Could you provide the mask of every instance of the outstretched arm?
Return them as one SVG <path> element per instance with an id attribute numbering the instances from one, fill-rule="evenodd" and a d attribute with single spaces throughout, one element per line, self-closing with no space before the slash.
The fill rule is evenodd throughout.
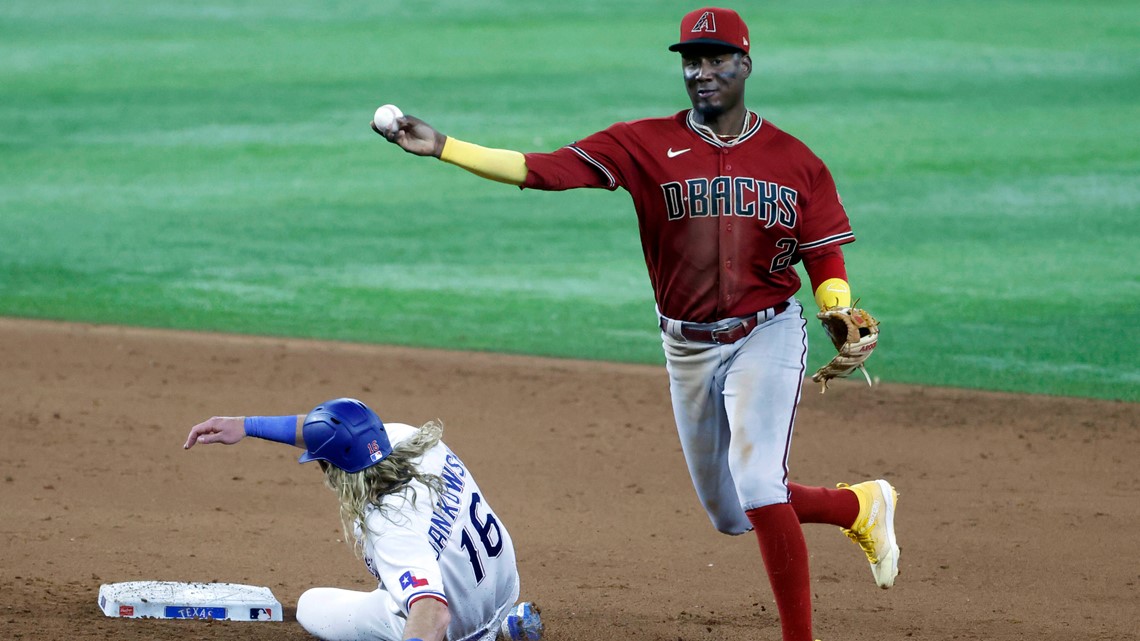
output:
<path id="1" fill-rule="evenodd" d="M 393 131 L 384 131 L 378 128 L 374 122 L 370 124 L 373 131 L 410 153 L 421 156 L 432 156 L 460 167 L 484 178 L 518 186 L 523 184 L 527 175 L 526 161 L 522 153 L 511 150 L 487 148 L 445 136 L 417 117 L 404 115 L 396 120 L 397 128 Z"/>
<path id="2" fill-rule="evenodd" d="M 189 449 L 196 444 L 222 443 L 229 445 L 237 443 L 247 436 L 253 436 L 285 443 L 304 449 L 305 447 L 303 436 L 304 415 L 291 415 L 280 417 L 213 417 L 192 427 L 183 449 Z"/>

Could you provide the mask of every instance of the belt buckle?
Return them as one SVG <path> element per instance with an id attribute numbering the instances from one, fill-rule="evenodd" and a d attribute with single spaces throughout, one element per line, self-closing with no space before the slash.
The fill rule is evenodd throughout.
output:
<path id="1" fill-rule="evenodd" d="M 728 344 L 733 343 L 741 337 L 738 335 L 734 338 L 728 337 L 734 332 L 744 327 L 744 323 L 738 320 L 737 323 L 731 326 L 719 329 L 715 329 L 711 331 L 710 336 L 713 342 L 719 344 Z M 721 336 L 726 336 L 726 339 L 722 340 Z"/>

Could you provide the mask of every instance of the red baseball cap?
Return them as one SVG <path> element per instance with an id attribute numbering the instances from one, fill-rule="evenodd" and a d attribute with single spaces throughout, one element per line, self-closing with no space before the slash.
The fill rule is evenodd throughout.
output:
<path id="1" fill-rule="evenodd" d="M 729 47 L 747 54 L 750 46 L 747 27 L 740 15 L 732 9 L 708 7 L 691 11 L 683 17 L 680 26 L 680 41 L 670 46 L 669 51 L 678 51 L 684 47 L 692 45 L 713 45 Z"/>

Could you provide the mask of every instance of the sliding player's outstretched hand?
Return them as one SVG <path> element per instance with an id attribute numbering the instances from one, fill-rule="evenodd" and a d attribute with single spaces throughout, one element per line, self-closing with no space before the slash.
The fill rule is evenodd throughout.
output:
<path id="1" fill-rule="evenodd" d="M 204 444 L 214 443 L 233 444 L 238 442 L 246 436 L 243 417 L 212 417 L 206 421 L 194 426 L 191 430 L 184 445 L 184 449 L 189 449 L 194 445 L 199 443 Z"/>

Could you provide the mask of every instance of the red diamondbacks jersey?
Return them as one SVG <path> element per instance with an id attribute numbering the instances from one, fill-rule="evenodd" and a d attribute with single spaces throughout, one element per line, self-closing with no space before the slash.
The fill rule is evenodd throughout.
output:
<path id="1" fill-rule="evenodd" d="M 831 175 L 823 162 L 802 142 L 749 112 L 749 125 L 737 139 L 725 142 L 691 120 L 690 109 L 669 117 L 619 123 L 551 153 L 526 153 L 528 173 L 523 188 L 558 190 L 586 187 L 610 189 L 625 188 L 632 196 L 638 217 L 643 251 L 660 313 L 672 319 L 702 322 L 752 314 L 788 299 L 798 291 L 801 281 L 792 266 L 806 254 L 855 240 Z"/>

